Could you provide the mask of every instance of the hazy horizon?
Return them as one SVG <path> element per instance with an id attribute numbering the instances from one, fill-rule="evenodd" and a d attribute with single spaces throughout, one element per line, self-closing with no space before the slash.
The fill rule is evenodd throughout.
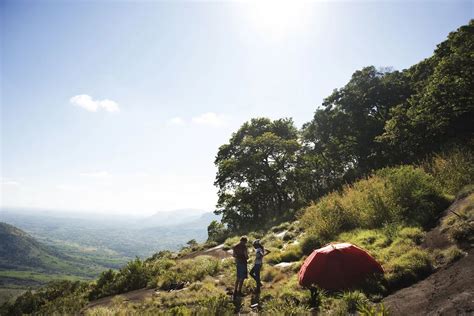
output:
<path id="1" fill-rule="evenodd" d="M 471 1 L 311 2 L 267 2 L 95 2 L 1 1 L 1 186 L 0 207 L 46 209 L 141 216 L 161 210 L 192 208 L 213 211 L 217 200 L 216 189 L 213 185 L 216 169 L 213 163 L 217 151 L 244 122 L 254 117 L 292 117 L 298 127 L 311 120 L 315 110 L 331 92 L 347 83 L 353 72 L 365 66 L 390 67 L 401 70 L 431 56 L 437 44 L 446 39 L 448 34 L 472 19 L 473 5 Z"/>

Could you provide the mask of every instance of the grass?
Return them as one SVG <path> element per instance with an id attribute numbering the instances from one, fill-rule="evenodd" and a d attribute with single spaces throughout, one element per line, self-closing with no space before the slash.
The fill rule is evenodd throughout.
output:
<path id="1" fill-rule="evenodd" d="M 301 222 L 307 233 L 319 237 L 323 244 L 329 242 L 341 233 L 357 228 L 373 229 L 396 223 L 415 226 L 427 226 L 433 223 L 437 216 L 446 206 L 447 202 L 444 198 L 433 177 L 421 169 L 410 166 L 404 166 L 395 168 L 388 168 L 380 170 L 370 177 L 345 187 L 341 192 L 334 192 L 323 197 L 318 202 L 307 208 L 301 218 Z"/>
<path id="2" fill-rule="evenodd" d="M 310 313 L 310 293 L 298 285 L 297 273 L 306 255 L 329 242 L 350 242 L 366 250 L 383 266 L 385 273 L 382 279 L 370 279 L 356 288 L 342 292 L 319 292 L 317 297 L 319 313 L 326 315 L 345 315 L 358 313 L 362 315 L 388 315 L 384 305 L 375 305 L 384 295 L 422 279 L 439 266 L 456 261 L 464 255 L 461 244 L 472 241 L 472 223 L 474 215 L 474 197 L 472 186 L 464 186 L 471 177 L 462 175 L 472 169 L 465 164 L 472 159 L 455 152 L 456 157 L 437 156 L 420 167 L 406 166 L 384 169 L 343 189 L 325 196 L 303 211 L 299 221 L 282 223 L 265 233 L 259 232 L 249 233 L 249 243 L 258 238 L 271 253 L 265 257 L 261 276 L 264 285 L 260 298 L 261 315 L 298 315 Z M 143 262 L 137 259 L 131 265 L 111 274 L 109 280 L 104 276 L 102 281 L 107 282 L 131 282 L 137 274 L 145 276 L 148 286 L 157 288 L 159 293 L 152 298 L 140 303 L 131 303 L 117 297 L 110 307 L 98 307 L 88 311 L 87 315 L 197 315 L 201 314 L 230 315 L 242 304 L 244 313 L 249 313 L 250 294 L 234 306 L 229 299 L 228 291 L 233 289 L 235 278 L 235 265 L 232 257 L 222 260 L 202 255 L 192 259 L 180 259 L 184 253 L 212 246 L 206 245 L 191 245 L 177 254 L 162 252 Z M 451 214 L 443 221 L 441 229 L 460 245 L 431 253 L 420 246 L 427 230 L 447 204 L 446 194 L 454 196 L 463 185 L 465 189 L 460 193 L 468 198 L 457 215 Z M 243 293 L 251 294 L 256 285 L 253 279 L 247 279 L 244 283 Z M 229 249 L 241 240 L 239 235 L 225 239 L 224 249 Z M 73 305 L 74 297 L 70 296 L 62 301 L 52 301 L 51 304 Z M 282 269 L 272 266 L 280 262 L 293 262 L 290 268 Z M 253 250 L 249 246 L 249 269 L 254 256 Z M 185 287 L 180 290 L 167 291 L 179 283 Z M 26 271 L 18 271 L 18 275 L 29 278 Z M 98 281 L 85 290 L 86 295 L 90 293 L 90 287 L 97 286 Z M 15 276 L 14 271 L 9 271 L 10 278 Z M 456 162 L 462 166 L 450 166 Z M 38 275 L 38 279 L 50 277 Z M 283 236 L 276 235 L 286 230 Z"/>
<path id="3" fill-rule="evenodd" d="M 339 241 L 349 242 L 359 246 L 369 252 L 377 261 L 381 263 L 385 271 L 385 281 L 390 291 L 396 289 L 409 285 L 423 278 L 433 270 L 434 260 L 426 250 L 422 249 L 419 245 L 422 241 L 424 233 L 420 228 L 416 227 L 391 226 L 379 229 L 367 230 L 360 229 L 345 233 L 343 233 L 338 237 Z"/>
<path id="4" fill-rule="evenodd" d="M 447 233 L 450 238 L 457 243 L 462 245 L 468 245 L 474 243 L 474 193 L 470 193 L 465 199 L 465 203 L 461 207 L 461 208 L 454 213 L 449 214 L 442 222 L 442 231 Z"/>
<path id="5" fill-rule="evenodd" d="M 421 165 L 423 169 L 430 173 L 443 188 L 446 193 L 453 196 L 457 194 L 466 186 L 474 184 L 474 152 L 466 148 L 455 148 L 447 152 L 439 153 L 430 158 Z"/>

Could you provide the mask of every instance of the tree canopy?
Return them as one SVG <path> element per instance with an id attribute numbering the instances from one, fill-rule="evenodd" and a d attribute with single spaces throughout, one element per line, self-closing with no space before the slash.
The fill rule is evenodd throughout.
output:
<path id="1" fill-rule="evenodd" d="M 438 45 L 433 55 L 408 69 L 397 71 L 389 68 L 379 69 L 369 66 L 355 72 L 347 84 L 324 99 L 322 106 L 316 109 L 313 119 L 298 130 L 291 119 L 272 120 L 264 118 L 253 119 L 245 123 L 232 136 L 228 143 L 220 147 L 215 162 L 218 168 L 215 185 L 219 188 L 216 214 L 222 214 L 222 221 L 231 232 L 238 232 L 285 220 L 294 215 L 298 209 L 327 193 L 383 167 L 422 160 L 429 154 L 439 151 L 456 143 L 472 148 L 474 128 L 474 20 L 454 32 L 450 33 L 447 40 Z"/>

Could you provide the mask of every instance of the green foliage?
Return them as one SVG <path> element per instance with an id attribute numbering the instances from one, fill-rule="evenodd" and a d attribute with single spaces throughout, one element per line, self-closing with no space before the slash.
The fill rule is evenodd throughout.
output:
<path id="1" fill-rule="evenodd" d="M 350 186 L 346 186 L 342 192 L 335 192 L 325 196 L 306 210 L 301 219 L 302 226 L 307 229 L 309 233 L 320 237 L 322 241 L 328 242 L 342 232 L 357 228 L 378 228 L 388 224 L 400 223 L 425 226 L 431 224 L 447 204 L 432 177 L 421 169 L 408 166 L 382 169 L 369 178 L 357 182 Z"/>
<path id="2" fill-rule="evenodd" d="M 298 261 L 301 259 L 302 255 L 301 247 L 297 244 L 293 244 L 288 246 L 281 252 L 280 257 L 282 262 L 291 262 Z"/>
<path id="3" fill-rule="evenodd" d="M 474 194 L 472 193 L 465 198 L 464 203 L 455 213 L 451 213 L 443 220 L 442 227 L 443 231 L 447 232 L 448 236 L 453 240 L 458 243 L 463 245 L 466 244 L 468 245 L 474 241 Z"/>
<path id="4" fill-rule="evenodd" d="M 319 237 L 315 235 L 306 235 L 302 240 L 300 245 L 302 252 L 304 255 L 308 255 L 312 253 L 315 250 L 319 248 L 323 245 Z"/>
<path id="5" fill-rule="evenodd" d="M 427 251 L 419 246 L 423 240 L 424 234 L 420 228 L 416 227 L 390 226 L 378 229 L 358 229 L 350 232 L 342 233 L 338 238 L 340 241 L 352 243 L 367 250 L 375 259 L 381 263 L 385 271 L 385 281 L 389 291 L 412 284 L 428 275 L 433 269 L 434 260 Z M 361 284 L 361 289 L 370 294 L 377 292 L 381 293 L 385 292 L 383 284 L 379 284 L 379 280 L 367 280 L 368 284 Z"/>
<path id="6" fill-rule="evenodd" d="M 472 19 L 468 25 L 462 26 L 455 32 L 450 33 L 447 40 L 439 44 L 433 56 L 410 68 L 405 72 L 412 82 L 413 94 L 391 110 L 391 117 L 385 124 L 385 132 L 380 138 L 381 142 L 391 145 L 391 150 L 399 151 L 405 160 L 414 159 L 432 151 L 441 149 L 443 145 L 450 141 L 455 140 L 461 143 L 472 138 L 473 132 L 472 119 L 474 111 L 474 96 L 472 87 L 474 82 L 474 65 L 472 61 L 472 54 L 474 47 L 474 22 Z"/>
<path id="7" fill-rule="evenodd" d="M 389 316 L 390 314 L 388 310 L 383 303 L 377 304 L 365 303 L 367 304 L 359 304 L 357 310 L 361 316 Z"/>
<path id="8" fill-rule="evenodd" d="M 376 142 L 376 137 L 383 133 L 386 120 L 390 118 L 390 110 L 408 98 L 411 94 L 410 81 L 404 72 L 392 71 L 388 69 L 380 69 L 370 66 L 357 71 L 352 75 L 351 79 L 344 87 L 337 89 L 323 101 L 323 109 L 316 110 L 313 120 L 303 126 L 303 136 L 304 148 L 302 157 L 304 172 L 310 176 L 309 180 L 317 182 L 310 186 L 309 197 L 313 199 L 347 181 L 352 181 L 358 177 L 383 166 L 388 162 L 385 158 L 384 147 Z"/>
<path id="9" fill-rule="evenodd" d="M 269 300 L 264 303 L 263 310 L 264 310 L 263 315 L 282 315 L 289 316 L 304 315 L 309 313 L 310 309 L 308 305 L 303 305 L 296 302 L 292 300 Z"/>
<path id="10" fill-rule="evenodd" d="M 223 242 L 226 238 L 228 234 L 228 232 L 224 224 L 215 220 L 213 220 L 209 225 L 207 229 L 208 231 L 208 241 L 214 241 L 219 243 Z"/>
<path id="11" fill-rule="evenodd" d="M 219 272 L 220 263 L 218 259 L 208 256 L 199 256 L 192 259 L 178 260 L 176 264 L 161 274 L 157 276 L 157 283 L 160 288 L 167 289 L 171 288 L 175 285 L 179 284 L 190 283 L 197 281 L 202 280 L 207 276 L 214 276 Z"/>
<path id="12" fill-rule="evenodd" d="M 391 199 L 398 209 L 396 216 L 401 217 L 400 220 L 410 225 L 420 225 L 425 226 L 432 225 L 438 214 L 448 206 L 448 202 L 443 196 L 441 191 L 433 177 L 422 170 L 422 169 L 411 166 L 403 166 L 398 168 L 387 168 L 380 170 L 377 174 L 383 177 L 386 181 L 387 188 Z"/>
<path id="13" fill-rule="evenodd" d="M 367 304 L 368 300 L 364 293 L 363 293 L 359 291 L 353 291 L 351 292 L 344 292 L 341 297 L 341 299 L 345 302 L 347 310 L 348 313 L 352 314 L 356 312 L 358 306 Z"/>
<path id="14" fill-rule="evenodd" d="M 474 152 L 468 147 L 460 148 L 462 147 L 456 147 L 447 152 L 436 154 L 422 164 L 422 167 L 436 179 L 446 193 L 452 195 L 456 195 L 463 187 L 474 184 Z"/>
<path id="15" fill-rule="evenodd" d="M 435 251 L 435 258 L 437 263 L 442 266 L 443 265 L 449 264 L 454 262 L 460 259 L 466 255 L 466 253 L 465 253 L 456 246 L 451 246 L 447 248 L 442 250 Z"/>
<path id="16" fill-rule="evenodd" d="M 0 310 L 2 314 L 9 315 L 38 314 L 42 315 L 61 314 L 76 314 L 87 302 L 87 298 L 88 284 L 77 281 L 73 282 L 69 281 L 55 281 L 33 292 L 29 290 L 17 298 L 14 303 L 6 303 Z"/>
<path id="17" fill-rule="evenodd" d="M 392 257 L 392 260 L 386 265 L 387 273 L 386 278 L 391 289 L 397 289 L 412 284 L 428 275 L 432 270 L 432 260 L 427 252 L 423 250 L 415 248 L 408 250 L 404 253 L 398 253 L 398 257 Z"/>
<path id="18" fill-rule="evenodd" d="M 297 180 L 292 172 L 297 163 L 297 154 L 300 147 L 298 140 L 298 133 L 291 119 L 281 119 L 273 121 L 265 118 L 258 118 L 245 123 L 232 136 L 228 144 L 222 145 L 219 149 L 215 162 L 218 169 L 215 184 L 219 189 L 218 193 L 217 214 L 222 214 L 222 220 L 232 232 L 250 231 L 263 225 L 269 227 L 273 223 L 291 215 L 301 203 L 296 194 Z"/>
<path id="19" fill-rule="evenodd" d="M 230 249 L 239 242 L 241 237 L 239 236 L 234 236 L 226 239 L 224 243 L 224 249 L 228 250 L 229 249 Z"/>
<path id="20" fill-rule="evenodd" d="M 118 271 L 109 270 L 102 272 L 97 281 L 93 286 L 89 294 L 89 298 L 91 300 L 111 295 L 123 293 L 134 290 L 144 288 L 150 280 L 151 276 L 150 272 L 152 271 L 156 272 L 157 267 L 149 263 L 147 264 L 137 257 L 135 260 L 129 262 Z M 148 268 L 148 264 L 152 265 L 151 269 Z"/>

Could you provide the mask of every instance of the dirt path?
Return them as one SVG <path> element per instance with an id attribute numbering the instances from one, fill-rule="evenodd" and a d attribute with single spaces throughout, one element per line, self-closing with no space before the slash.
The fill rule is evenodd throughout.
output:
<path id="1" fill-rule="evenodd" d="M 191 253 L 179 258 L 179 260 L 185 259 L 189 259 L 194 258 L 198 256 L 205 255 L 214 257 L 220 259 L 224 259 L 233 256 L 229 252 L 224 250 L 224 244 L 222 244 L 215 247 L 208 249 Z"/>
<path id="2" fill-rule="evenodd" d="M 463 258 L 451 265 L 439 270 L 426 279 L 408 288 L 403 289 L 385 298 L 383 302 L 389 309 L 392 315 L 474 315 L 474 250 L 471 249 L 466 257 Z"/>
<path id="3" fill-rule="evenodd" d="M 104 307 L 112 305 L 112 301 L 115 297 L 119 296 L 123 297 L 126 302 L 139 302 L 143 301 L 148 298 L 150 298 L 155 294 L 155 289 L 141 289 L 121 294 L 105 297 L 91 302 L 81 310 L 80 314 L 84 314 L 86 310 L 96 307 Z"/>

